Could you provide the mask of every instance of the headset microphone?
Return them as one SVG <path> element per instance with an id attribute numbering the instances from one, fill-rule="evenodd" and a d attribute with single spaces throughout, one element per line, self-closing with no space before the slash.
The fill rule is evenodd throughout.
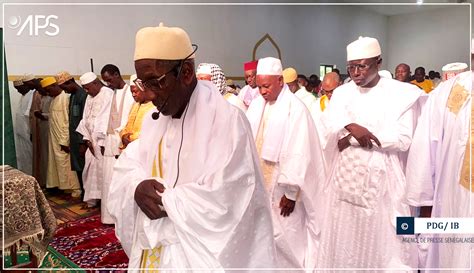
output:
<path id="1" fill-rule="evenodd" d="M 159 111 L 157 112 L 152 113 L 152 119 L 154 120 L 158 120 L 161 112 L 161 110 L 157 110 Z M 171 95 L 171 93 L 170 93 L 167 98 L 161 106 L 160 109 L 163 109 L 164 105 L 165 106 L 169 99 Z"/>

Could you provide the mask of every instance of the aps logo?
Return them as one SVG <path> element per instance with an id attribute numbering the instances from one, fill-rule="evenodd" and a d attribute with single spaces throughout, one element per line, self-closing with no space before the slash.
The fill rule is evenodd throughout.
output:
<path id="1" fill-rule="evenodd" d="M 42 33 L 43 33 L 49 36 L 56 36 L 60 30 L 58 25 L 54 23 L 54 20 L 58 20 L 59 17 L 56 15 L 29 15 L 23 22 L 21 16 L 11 16 L 8 22 L 10 29 L 18 29 L 16 35 L 18 36 L 22 35 L 26 31 L 31 36 L 37 36 Z"/>

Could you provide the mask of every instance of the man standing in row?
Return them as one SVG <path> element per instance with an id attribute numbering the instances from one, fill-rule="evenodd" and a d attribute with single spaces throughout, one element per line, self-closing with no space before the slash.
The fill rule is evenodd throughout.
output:
<path id="1" fill-rule="evenodd" d="M 395 72 L 395 79 L 399 81 L 409 83 L 411 75 L 410 66 L 404 63 L 401 63 L 396 67 Z"/>
<path id="2" fill-rule="evenodd" d="M 76 131 L 76 129 L 82 119 L 87 96 L 87 94 L 82 87 L 80 87 L 69 73 L 64 71 L 59 73 L 56 77 L 58 84 L 65 92 L 70 94 L 68 113 L 69 113 L 69 146 L 71 162 L 71 170 L 75 171 L 77 174 L 81 188 L 82 198 L 84 194 L 84 189 L 82 177 L 85 161 L 85 155 L 87 148 L 86 144 L 84 143 L 82 135 Z"/>
<path id="3" fill-rule="evenodd" d="M 47 115 L 49 111 L 49 106 L 51 99 L 40 85 L 41 78 L 36 78 L 32 75 L 28 73 L 23 80 L 25 85 L 33 91 L 33 96 L 30 111 L 30 128 L 32 133 L 33 155 L 33 175 L 36 179 L 42 188 L 46 187 L 46 180 L 48 164 L 48 146 L 44 144 L 48 142 L 49 131 Z"/>
<path id="4" fill-rule="evenodd" d="M 407 171 L 407 182 L 410 186 L 407 193 L 408 203 L 415 207 L 420 207 L 420 217 L 469 218 L 474 217 L 472 209 L 474 204 L 474 181 L 471 174 L 474 161 L 472 160 L 474 128 L 473 118 L 474 110 L 472 103 L 472 71 L 467 71 L 459 74 L 448 80 L 443 82 L 430 94 L 421 114 L 413 139 L 408 158 Z M 474 261 L 473 250 L 473 244 L 461 243 L 425 243 L 426 251 L 422 250 L 420 254 L 421 262 L 420 268 L 445 268 L 444 272 L 451 271 L 459 272 L 463 268 L 469 268 Z M 467 234 L 433 234 L 436 239 L 444 240 L 448 238 L 459 239 L 468 236 Z M 471 51 L 471 60 L 474 64 L 474 39 Z"/>
<path id="5" fill-rule="evenodd" d="M 300 86 L 298 82 L 298 76 L 297 72 L 294 68 L 290 67 L 283 70 L 283 77 L 284 81 L 288 86 L 288 87 L 292 93 L 302 101 L 308 109 L 311 109 L 312 105 L 316 100 L 315 96 L 314 96 L 309 92 L 308 92 L 304 86 Z"/>
<path id="6" fill-rule="evenodd" d="M 420 67 L 416 68 L 414 76 L 416 78 L 410 82 L 423 90 L 424 92 L 428 94 L 429 93 L 434 89 L 434 85 L 432 81 L 430 79 L 426 79 L 425 77 L 426 75 L 425 70 L 423 67 Z"/>
<path id="7" fill-rule="evenodd" d="M 244 72 L 245 80 L 247 84 L 241 89 L 238 96 L 243 103 L 248 108 L 253 99 L 259 94 L 259 92 L 256 83 L 256 73 L 257 65 L 258 61 L 252 61 L 244 64 Z"/>
<path id="8" fill-rule="evenodd" d="M 155 108 L 152 101 L 150 96 L 146 92 L 139 90 L 134 82 L 137 78 L 136 73 L 130 77 L 130 89 L 133 97 L 136 103 L 132 105 L 132 109 L 130 112 L 127 123 L 125 127 L 120 133 L 122 144 L 121 149 L 125 149 L 128 145 L 128 144 L 137 139 L 138 139 L 141 132 L 142 124 L 145 117 L 148 112 Z"/>
<path id="9" fill-rule="evenodd" d="M 264 182 L 271 206 L 274 228 L 274 235 L 277 251 L 277 259 L 281 268 L 302 268 L 312 264 L 305 259 L 315 256 L 313 245 L 317 234 L 316 211 L 314 197 L 317 192 L 317 185 L 324 182 L 325 174 L 323 158 L 316 129 L 311 116 L 305 106 L 290 90 L 283 80 L 281 60 L 271 57 L 259 59 L 256 80 L 260 93 L 252 102 L 246 114 L 250 122 L 264 176 Z"/>
<path id="10" fill-rule="evenodd" d="M 335 89 L 340 86 L 341 83 L 339 75 L 335 72 L 330 72 L 325 75 L 321 84 L 321 91 L 325 94 L 316 100 L 313 104 L 310 111 L 311 113 L 317 129 L 320 142 L 323 151 L 326 151 L 326 129 L 328 125 L 324 114 L 330 103 L 330 100 Z M 333 165 L 330 164 L 334 158 L 334 154 L 328 154 L 324 153 L 326 168 Z"/>
<path id="11" fill-rule="evenodd" d="M 124 81 L 117 66 L 111 64 L 107 64 L 102 68 L 101 73 L 102 79 L 106 82 L 108 87 L 114 90 L 114 92 L 111 109 L 106 138 L 104 144 L 105 149 L 103 154 L 104 158 L 103 177 L 102 189 L 101 218 L 102 223 L 107 224 L 112 224 L 113 220 L 110 216 L 106 207 L 108 191 L 112 177 L 113 168 L 117 159 L 120 154 L 120 148 L 121 144 L 120 132 L 126 125 L 131 108 L 134 102 L 133 96 L 130 91 L 130 87 Z"/>
<path id="12" fill-rule="evenodd" d="M 103 85 L 102 83 L 93 72 L 87 72 L 80 77 L 81 84 L 88 94 L 85 106 L 83 117 L 76 130 L 82 135 L 88 149 L 85 155 L 85 164 L 83 172 L 83 179 L 85 192 L 83 201 L 88 203 L 88 207 L 92 207 L 96 206 L 98 201 L 102 198 L 102 191 L 104 175 L 104 161 L 105 141 L 110 118 L 111 106 L 113 102 L 113 98 L 114 92 L 109 88 Z"/>
<path id="13" fill-rule="evenodd" d="M 403 167 L 399 154 L 409 150 L 414 129 L 416 103 L 422 92 L 417 87 L 391 79 L 380 77 L 378 71 L 382 61 L 380 45 L 376 39 L 368 37 L 361 37 L 347 46 L 347 69 L 352 81 L 336 89 L 332 97 L 330 106 L 327 110 L 329 129 L 326 150 L 336 155 L 330 175 L 324 188 L 326 195 L 320 195 L 319 199 L 325 199 L 325 206 L 319 210 L 324 213 L 323 219 L 324 223 L 322 231 L 317 263 L 319 268 L 385 268 L 408 269 L 417 267 L 417 250 L 415 244 L 407 244 L 402 241 L 403 237 L 396 235 L 395 216 L 410 216 L 410 208 L 405 199 L 407 188 Z"/>
<path id="14" fill-rule="evenodd" d="M 129 268 L 157 268 L 161 271 L 171 268 L 190 269 L 203 269 L 222 272 L 226 268 L 274 268 L 276 264 L 273 241 L 270 210 L 265 198 L 261 175 L 249 125 L 244 113 L 227 103 L 211 82 L 196 80 L 193 48 L 186 32 L 180 28 L 161 25 L 143 28 L 136 34 L 135 63 L 138 78 L 135 82 L 140 90 L 154 93 L 153 102 L 158 111 L 147 115 L 143 123 L 142 132 L 139 139 L 129 144 L 117 161 L 110 189 L 108 207 L 111 214 L 115 219 L 116 234 L 129 258 Z"/>
<path id="15" fill-rule="evenodd" d="M 58 188 L 72 194 L 73 199 L 81 196 L 80 184 L 76 172 L 71 170 L 70 160 L 69 137 L 69 117 L 68 113 L 69 101 L 69 95 L 64 92 L 58 85 L 54 77 L 46 77 L 41 81 L 41 85 L 47 92 L 52 99 L 50 106 L 49 117 L 49 131 L 48 152 L 47 188 Z"/>
<path id="16" fill-rule="evenodd" d="M 14 80 L 13 84 L 15 88 L 21 95 L 19 106 L 16 111 L 15 120 L 16 121 L 15 128 L 16 140 L 15 144 L 16 148 L 17 161 L 18 169 L 23 172 L 27 174 L 32 175 L 32 162 L 33 158 L 32 149 L 31 132 L 30 127 L 29 114 L 32 101 L 33 94 L 34 92 L 28 87 L 24 84 L 22 79 L 19 79 L 15 81 Z"/>

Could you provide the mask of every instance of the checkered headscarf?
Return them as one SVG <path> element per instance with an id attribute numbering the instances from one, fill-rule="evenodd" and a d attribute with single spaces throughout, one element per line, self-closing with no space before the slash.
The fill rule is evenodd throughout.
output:
<path id="1" fill-rule="evenodd" d="M 200 63 L 198 67 L 198 71 L 200 66 L 205 66 L 203 65 L 210 66 L 211 68 L 211 80 L 217 88 L 221 94 L 221 95 L 225 95 L 227 93 L 226 86 L 226 79 L 224 74 L 221 68 L 217 64 L 207 63 Z"/>

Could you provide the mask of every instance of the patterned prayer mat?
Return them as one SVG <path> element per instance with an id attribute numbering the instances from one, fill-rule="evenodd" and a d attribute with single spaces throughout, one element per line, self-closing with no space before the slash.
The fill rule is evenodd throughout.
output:
<path id="1" fill-rule="evenodd" d="M 55 235 L 50 245 L 51 247 L 80 268 L 126 268 L 128 265 L 128 259 L 119 242 L 115 235 L 114 227 L 102 224 L 100 220 L 100 215 L 95 215 L 88 217 L 73 221 L 67 222 L 59 225 Z"/>
<path id="2" fill-rule="evenodd" d="M 71 198 L 70 194 L 66 194 L 61 192 L 53 193 L 46 191 L 45 195 L 48 200 L 50 206 L 57 220 L 57 223 L 60 224 L 67 222 L 76 220 L 81 218 L 99 214 L 101 210 L 98 208 L 85 208 L 86 203 L 77 198 Z"/>
<path id="3" fill-rule="evenodd" d="M 77 268 L 77 270 L 69 270 L 66 272 L 75 272 L 73 273 L 80 272 L 85 272 L 85 271 L 81 269 L 75 264 L 71 261 L 59 253 L 50 246 L 49 245 L 48 250 L 48 251 L 40 266 L 39 267 L 39 272 L 49 272 L 45 270 L 48 269 L 52 269 L 56 270 L 61 269 L 70 269 Z"/>

